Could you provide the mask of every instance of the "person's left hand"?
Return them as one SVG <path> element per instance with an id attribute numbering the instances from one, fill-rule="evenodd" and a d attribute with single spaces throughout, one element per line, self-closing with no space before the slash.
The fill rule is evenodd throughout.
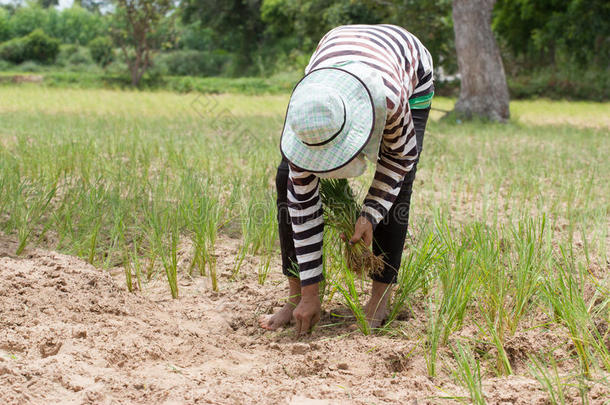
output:
<path id="1" fill-rule="evenodd" d="M 361 240 L 368 248 L 371 244 L 373 239 L 373 227 L 370 221 L 361 215 L 356 222 L 353 237 L 350 239 L 349 243 L 353 245 Z"/>

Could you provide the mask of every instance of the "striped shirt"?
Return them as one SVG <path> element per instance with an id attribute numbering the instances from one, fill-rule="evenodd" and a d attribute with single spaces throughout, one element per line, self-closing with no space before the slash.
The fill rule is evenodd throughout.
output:
<path id="1" fill-rule="evenodd" d="M 319 43 L 305 71 L 306 74 L 314 70 L 350 61 L 360 62 L 374 69 L 381 75 L 385 88 L 387 108 L 386 122 L 381 142 L 374 179 L 365 198 L 361 215 L 370 221 L 374 227 L 384 218 L 396 199 L 406 173 L 411 170 L 418 157 L 415 133 L 410 108 L 427 108 L 434 91 L 432 76 L 432 59 L 429 53 L 417 38 L 402 28 L 391 25 L 350 25 L 337 27 L 326 34 Z M 288 207 L 292 222 L 293 234 L 301 284 L 305 286 L 322 280 L 323 209 L 318 190 L 319 179 L 315 174 L 301 170 L 291 165 L 288 183 Z"/>

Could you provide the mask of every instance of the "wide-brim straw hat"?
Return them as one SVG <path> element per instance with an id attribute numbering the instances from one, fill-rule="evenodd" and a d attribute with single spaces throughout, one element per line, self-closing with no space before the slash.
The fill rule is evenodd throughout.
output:
<path id="1" fill-rule="evenodd" d="M 306 75 L 296 86 L 292 93 L 288 107 L 280 144 L 282 154 L 291 163 L 299 169 L 315 173 L 322 173 L 332 171 L 344 166 L 357 156 L 367 144 L 373 133 L 375 121 L 375 110 L 371 91 L 378 92 L 383 90 L 377 88 L 369 89 L 361 79 L 346 70 L 334 67 L 316 69 Z"/>

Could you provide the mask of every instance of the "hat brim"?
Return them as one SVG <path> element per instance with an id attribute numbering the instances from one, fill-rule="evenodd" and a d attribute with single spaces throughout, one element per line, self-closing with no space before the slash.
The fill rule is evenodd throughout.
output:
<path id="1" fill-rule="evenodd" d="M 348 71 L 333 67 L 315 69 L 305 76 L 295 87 L 293 94 L 297 90 L 307 90 L 302 86 L 327 86 L 340 94 L 345 105 L 346 119 L 344 128 L 331 142 L 323 147 L 314 147 L 306 145 L 300 140 L 287 122 L 291 113 L 290 102 L 287 111 L 280 143 L 281 153 L 290 163 L 302 170 L 314 173 L 323 173 L 336 170 L 346 165 L 358 155 L 367 144 L 372 135 L 375 122 L 375 111 L 372 97 L 370 91 L 360 79 Z"/>

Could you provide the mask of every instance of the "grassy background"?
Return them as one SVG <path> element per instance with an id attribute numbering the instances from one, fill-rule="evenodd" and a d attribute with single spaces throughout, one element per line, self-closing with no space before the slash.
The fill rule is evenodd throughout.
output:
<path id="1" fill-rule="evenodd" d="M 610 170 L 609 103 L 537 101 L 512 102 L 513 119 L 509 124 L 463 123 L 434 110 L 428 125 L 412 203 L 411 229 L 392 315 L 383 332 L 400 336 L 417 333 L 432 376 L 448 356 L 461 373 L 457 376 L 471 392 L 474 401 L 480 394 L 480 375 L 471 371 L 481 364 L 485 372 L 497 375 L 526 372 L 507 356 L 507 342 L 517 334 L 534 329 L 560 338 L 568 350 L 548 346 L 543 353 L 532 348 L 530 370 L 550 392 L 566 385 L 586 395 L 587 385 L 581 377 L 605 379 L 610 368 L 608 337 L 610 279 L 608 269 Z M 173 296 L 179 296 L 176 280 L 189 274 L 211 277 L 217 289 L 214 249 L 220 234 L 241 238 L 242 246 L 232 271 L 237 277 L 244 254 L 260 254 L 259 282 L 264 283 L 278 253 L 275 213 L 275 169 L 280 159 L 278 145 L 288 94 L 253 96 L 233 94 L 216 95 L 58 88 L 27 86 L 0 86 L 0 230 L 19 238 L 21 249 L 31 243 L 78 255 L 101 267 L 124 266 L 127 287 L 145 289 L 149 280 L 165 276 Z M 325 249 L 327 282 L 322 293 L 324 301 L 340 298 L 355 310 L 359 305 L 359 282 L 350 277 L 335 246 L 336 237 L 329 231 Z M 426 313 L 426 327 L 413 331 L 407 323 L 396 321 L 399 313 L 406 310 Z M 352 183 L 363 194 L 374 170 L 370 166 L 367 174 Z M 189 268 L 179 268 L 176 254 L 186 250 L 192 259 Z M 454 100 L 438 97 L 432 107 L 449 111 Z M 550 358 L 560 363 L 563 377 L 553 374 Z"/>

